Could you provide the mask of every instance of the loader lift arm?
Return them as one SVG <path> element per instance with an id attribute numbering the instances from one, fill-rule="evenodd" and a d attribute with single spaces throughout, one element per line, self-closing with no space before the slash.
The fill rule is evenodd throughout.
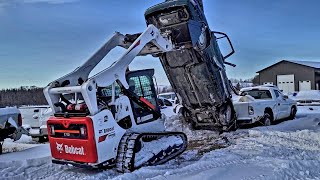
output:
<path id="1" fill-rule="evenodd" d="M 59 101 L 60 95 L 64 93 L 81 93 L 87 105 L 91 115 L 97 114 L 98 110 L 96 94 L 96 86 L 105 87 L 113 84 L 114 82 L 119 81 L 125 89 L 130 88 L 126 80 L 126 70 L 135 57 L 139 55 L 154 54 L 172 51 L 173 46 L 170 40 L 161 35 L 159 30 L 153 25 L 149 25 L 145 31 L 139 35 L 139 33 L 133 42 L 127 41 L 129 39 L 134 39 L 127 35 L 127 36 L 117 32 L 89 59 L 82 65 L 69 74 L 53 82 L 45 88 L 44 93 L 46 98 L 54 112 L 58 112 L 60 108 L 53 105 Z M 113 49 L 118 46 L 119 46 L 127 49 L 125 53 L 109 67 L 89 78 L 89 74 L 100 61 Z M 114 98 L 112 98 L 113 102 Z"/>

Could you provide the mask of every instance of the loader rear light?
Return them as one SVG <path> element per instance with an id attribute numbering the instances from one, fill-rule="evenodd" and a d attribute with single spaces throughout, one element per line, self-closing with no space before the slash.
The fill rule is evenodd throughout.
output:
<path id="1" fill-rule="evenodd" d="M 55 134 L 55 130 L 54 125 L 50 125 L 49 128 L 50 126 L 50 135 L 54 136 Z"/>
<path id="2" fill-rule="evenodd" d="M 85 126 L 82 126 L 80 129 L 80 135 L 86 137 L 87 135 L 87 130 Z"/>
<path id="3" fill-rule="evenodd" d="M 248 106 L 248 113 L 249 115 L 253 115 L 254 113 L 254 108 L 252 106 Z"/>
<path id="4" fill-rule="evenodd" d="M 21 114 L 18 114 L 18 125 L 19 127 L 22 126 L 22 118 Z"/>

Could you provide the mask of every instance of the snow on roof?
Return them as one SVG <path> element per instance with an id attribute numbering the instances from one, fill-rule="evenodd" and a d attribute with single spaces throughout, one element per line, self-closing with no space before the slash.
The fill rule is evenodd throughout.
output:
<path id="1" fill-rule="evenodd" d="M 320 62 L 310 61 L 299 61 L 285 60 L 286 61 L 298 64 L 307 66 L 315 68 L 320 68 Z"/>
<path id="2" fill-rule="evenodd" d="M 262 90 L 267 90 L 278 89 L 278 87 L 276 86 L 263 85 L 259 86 L 249 87 L 243 88 L 240 90 L 241 92 L 246 91 L 255 90 L 253 89 Z"/>

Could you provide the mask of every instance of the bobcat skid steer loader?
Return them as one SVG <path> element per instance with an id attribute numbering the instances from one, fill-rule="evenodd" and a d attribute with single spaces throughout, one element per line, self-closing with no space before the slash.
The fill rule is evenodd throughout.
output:
<path id="1" fill-rule="evenodd" d="M 171 41 L 161 35 L 158 29 L 151 24 L 143 33 L 136 37 L 134 42 L 128 42 L 131 36 L 117 33 L 87 61 L 71 73 L 49 84 L 44 90 L 45 97 L 53 111 L 54 115 L 47 121 L 48 133 L 53 163 L 64 164 L 70 164 L 82 167 L 106 167 L 115 168 L 121 172 L 130 172 L 140 167 L 161 164 L 181 154 L 187 148 L 187 139 L 185 134 L 178 132 L 165 132 L 163 118 L 156 100 L 156 93 L 153 81 L 154 69 L 131 71 L 127 67 L 137 55 L 156 54 L 174 50 Z M 112 65 L 94 76 L 89 77 L 91 70 L 117 45 L 128 50 Z"/>

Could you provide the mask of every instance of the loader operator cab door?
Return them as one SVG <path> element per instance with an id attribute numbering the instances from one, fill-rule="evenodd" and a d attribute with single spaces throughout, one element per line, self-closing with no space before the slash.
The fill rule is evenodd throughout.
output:
<path id="1" fill-rule="evenodd" d="M 157 96 L 155 88 L 153 81 L 154 70 L 152 69 L 147 69 L 145 70 L 131 71 L 127 72 L 127 81 L 129 85 L 129 90 L 133 93 L 138 97 L 144 101 L 150 106 L 154 108 L 155 110 L 160 112 L 159 105 L 158 107 L 157 100 Z M 149 109 L 141 106 L 139 105 L 135 102 L 131 100 L 131 104 L 136 121 L 137 124 L 140 124 L 149 122 L 158 119 L 158 117 L 155 117 L 153 112 Z"/>

